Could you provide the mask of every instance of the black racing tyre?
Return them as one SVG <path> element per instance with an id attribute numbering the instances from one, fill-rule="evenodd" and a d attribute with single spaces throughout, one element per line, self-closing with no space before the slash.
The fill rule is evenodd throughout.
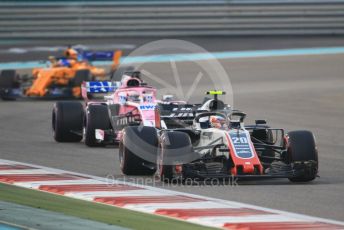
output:
<path id="1" fill-rule="evenodd" d="M 110 120 L 113 131 L 114 134 L 116 138 L 115 139 L 114 144 L 117 148 L 119 146 L 119 142 L 117 137 L 120 127 L 119 128 L 116 121 L 116 117 L 120 116 L 119 115 L 120 109 L 120 104 L 110 104 L 112 105 L 108 105 L 108 109 L 109 115 Z"/>
<path id="2" fill-rule="evenodd" d="M 289 163 L 292 163 L 297 171 L 301 170 L 302 174 L 294 177 L 289 178 L 290 181 L 295 182 L 306 182 L 314 180 L 316 178 L 318 171 L 318 156 L 315 139 L 313 133 L 309 131 L 301 130 L 303 131 L 293 131 L 288 133 L 288 157 Z"/>
<path id="3" fill-rule="evenodd" d="M 18 82 L 17 74 L 15 70 L 9 69 L 7 70 L 2 70 L 0 74 L 0 96 L 2 100 L 15 100 L 16 98 L 8 94 L 8 91 L 17 86 L 17 88 L 19 87 Z"/>
<path id="4" fill-rule="evenodd" d="M 84 110 L 82 104 L 79 102 L 61 101 L 55 103 L 53 108 L 52 117 L 52 127 L 55 141 L 60 142 L 78 142 L 82 140 L 82 135 L 75 133 L 76 132 L 82 133 L 83 124 Z"/>
<path id="5" fill-rule="evenodd" d="M 120 108 L 120 104 L 110 104 L 112 105 L 108 105 L 108 107 L 109 115 L 112 126 L 115 131 L 117 130 L 116 126 L 117 126 L 115 119 L 118 115 L 119 117 Z"/>
<path id="6" fill-rule="evenodd" d="M 85 144 L 90 147 L 104 146 L 103 145 L 103 143 L 98 143 L 95 137 L 95 130 L 98 129 L 107 130 L 111 129 L 110 119 L 109 118 L 108 109 L 106 105 L 89 105 L 87 109 L 86 115 L 85 118 L 85 128 L 84 132 L 85 138 Z"/>
<path id="7" fill-rule="evenodd" d="M 157 131 L 154 127 L 138 126 L 129 126 L 123 129 L 123 137 L 119 144 L 119 153 L 120 167 L 122 171 L 125 175 L 152 175 L 155 171 L 155 167 L 151 168 L 146 166 L 154 164 L 156 160 L 158 141 Z M 143 157 L 141 156 L 146 155 Z"/>
<path id="8" fill-rule="evenodd" d="M 160 147 L 158 151 L 158 158 L 157 163 L 158 167 L 157 171 L 159 175 L 161 181 L 167 182 L 171 182 L 175 177 L 175 164 L 173 163 L 173 159 L 179 160 L 183 156 L 190 155 L 190 153 L 193 153 L 192 144 L 189 135 L 183 132 L 173 131 L 175 132 L 166 132 L 162 135 Z"/>
<path id="9" fill-rule="evenodd" d="M 10 88 L 14 87 L 14 85 L 17 80 L 17 75 L 15 70 L 7 69 L 9 70 L 2 70 L 0 74 L 0 88 Z"/>
<path id="10" fill-rule="evenodd" d="M 71 79 L 71 86 L 74 87 L 81 86 L 82 82 L 85 81 L 92 81 L 91 74 L 90 70 L 86 69 L 80 69 L 82 70 L 77 70 L 73 79 Z"/>

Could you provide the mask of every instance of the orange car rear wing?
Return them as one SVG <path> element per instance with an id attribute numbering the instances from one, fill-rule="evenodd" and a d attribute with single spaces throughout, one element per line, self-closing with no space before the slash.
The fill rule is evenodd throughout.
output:
<path id="1" fill-rule="evenodd" d="M 122 56 L 122 52 L 121 50 L 117 50 L 114 52 L 113 59 L 112 70 L 116 70 L 118 67 L 120 63 L 120 60 Z"/>

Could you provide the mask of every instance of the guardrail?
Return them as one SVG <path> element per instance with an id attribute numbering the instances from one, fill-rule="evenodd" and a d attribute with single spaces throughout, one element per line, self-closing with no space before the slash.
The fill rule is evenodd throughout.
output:
<path id="1" fill-rule="evenodd" d="M 38 0 L 34 1 L 0 1 L 0 38 L 6 39 L 17 38 L 68 38 L 91 37 L 150 36 L 210 36 L 279 35 L 344 35 L 344 0 L 234 0 L 222 1 L 218 0 L 184 1 L 177 0 L 171 1 L 77 1 L 57 1 Z"/>

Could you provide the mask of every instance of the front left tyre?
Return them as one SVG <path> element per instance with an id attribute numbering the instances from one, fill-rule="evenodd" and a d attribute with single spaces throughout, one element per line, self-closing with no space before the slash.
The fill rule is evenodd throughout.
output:
<path id="1" fill-rule="evenodd" d="M 153 127 L 139 126 L 127 126 L 123 131 L 123 136 L 119 144 L 119 153 L 120 167 L 123 174 L 128 175 L 150 175 L 154 174 L 155 170 L 155 166 L 158 142 L 157 130 Z"/>
<path id="2" fill-rule="evenodd" d="M 160 145 L 158 150 L 157 167 L 157 173 L 161 181 L 165 182 L 170 183 L 178 177 L 176 170 L 176 166 L 175 161 L 184 160 L 188 158 L 192 159 L 193 150 L 191 140 L 188 134 L 182 132 L 175 131 L 171 132 L 166 132 L 161 136 L 161 140 Z"/>
<path id="3" fill-rule="evenodd" d="M 52 125 L 53 133 L 55 141 L 60 142 L 78 142 L 82 140 L 82 135 L 77 132 L 81 132 L 83 127 L 83 122 L 84 112 L 82 104 L 78 102 L 60 101 L 62 102 L 55 102 L 52 113 Z"/>

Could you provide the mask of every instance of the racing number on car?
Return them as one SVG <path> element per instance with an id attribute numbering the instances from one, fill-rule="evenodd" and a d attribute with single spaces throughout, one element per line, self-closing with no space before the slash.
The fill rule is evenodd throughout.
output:
<path id="1" fill-rule="evenodd" d="M 248 142 L 247 138 L 245 137 L 232 137 L 232 140 L 234 144 L 247 144 Z"/>
<path id="2" fill-rule="evenodd" d="M 247 135 L 245 132 L 242 132 L 238 134 L 237 132 L 230 132 L 230 137 L 233 144 L 234 150 L 237 157 L 243 158 L 245 159 L 253 157 L 253 155 L 249 142 Z"/>

